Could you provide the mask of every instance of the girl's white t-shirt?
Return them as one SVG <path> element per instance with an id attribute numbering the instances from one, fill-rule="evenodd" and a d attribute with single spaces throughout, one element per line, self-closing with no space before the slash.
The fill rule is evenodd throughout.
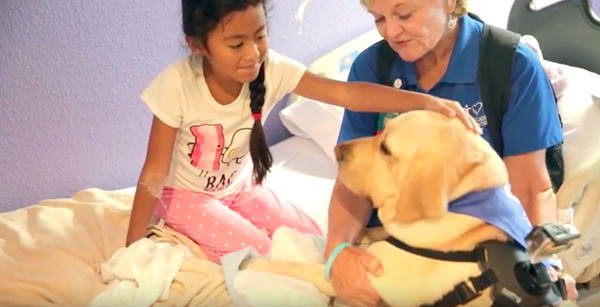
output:
<path id="1" fill-rule="evenodd" d="M 237 99 L 228 105 L 222 105 L 216 102 L 210 92 L 203 76 L 201 65 L 192 65 L 187 57 L 169 66 L 159 73 L 140 96 L 155 116 L 171 127 L 178 128 L 169 174 L 163 186 L 220 196 L 228 195 L 234 192 L 245 179 L 252 166 L 249 150 L 249 138 L 254 121 L 251 115 L 249 86 L 245 84 Z M 262 110 L 263 120 L 277 101 L 293 91 L 306 71 L 306 67 L 298 62 L 269 50 L 265 62 L 265 85 L 266 89 L 265 102 Z"/>

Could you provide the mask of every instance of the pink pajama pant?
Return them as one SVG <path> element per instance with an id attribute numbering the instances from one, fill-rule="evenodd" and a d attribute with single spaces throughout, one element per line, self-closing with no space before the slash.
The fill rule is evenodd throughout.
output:
<path id="1" fill-rule="evenodd" d="M 273 191 L 260 185 L 253 185 L 250 177 L 234 194 L 220 198 L 216 198 L 210 195 L 184 190 L 165 188 L 161 198 L 163 204 L 157 203 L 154 212 L 156 216 L 164 220 L 165 224 L 194 240 L 206 254 L 211 261 L 219 263 L 222 255 L 252 246 L 261 254 L 265 254 L 269 252 L 271 245 L 271 235 L 281 226 L 286 226 L 302 232 L 322 236 L 322 231 L 313 219 L 296 206 L 277 196 Z M 265 229 L 268 235 L 261 230 Z"/>

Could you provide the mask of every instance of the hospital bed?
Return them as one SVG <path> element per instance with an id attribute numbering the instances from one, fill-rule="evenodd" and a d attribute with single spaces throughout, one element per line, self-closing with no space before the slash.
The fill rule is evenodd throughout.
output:
<path id="1" fill-rule="evenodd" d="M 600 138 L 597 134 L 600 129 L 600 47 L 600 0 L 566 0 L 539 9 L 545 1 L 515 0 L 511 10 L 507 28 L 524 35 L 529 34 L 536 38 L 546 60 L 571 66 L 567 73 L 572 85 L 567 97 L 568 103 L 560 112 L 563 119 L 565 139 L 564 152 L 566 175 L 565 182 L 556 195 L 564 220 L 568 220 L 571 214 L 573 223 L 582 234 L 582 238 L 577 241 L 571 249 L 561 256 L 565 271 L 574 277 L 585 288 L 600 288 L 600 159 L 596 158 L 600 155 Z M 594 12 L 591 2 L 595 2 L 596 12 Z M 584 68 L 586 72 L 572 67 Z"/>

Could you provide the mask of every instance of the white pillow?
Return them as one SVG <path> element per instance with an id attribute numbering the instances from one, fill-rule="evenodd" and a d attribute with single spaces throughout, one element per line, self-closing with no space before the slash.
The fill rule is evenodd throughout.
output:
<path id="1" fill-rule="evenodd" d="M 315 141 L 321 150 L 334 162 L 336 162 L 333 149 L 336 144 L 343 116 L 344 108 L 323 103 L 309 99 L 303 98 L 302 99 L 288 106 L 281 111 L 279 115 L 283 124 L 292 135 L 308 139 Z M 346 69 L 333 79 L 341 81 L 346 81 L 350 70 Z"/>
<path id="2" fill-rule="evenodd" d="M 344 109 L 341 107 L 325 104 L 317 101 L 303 98 L 287 107 L 280 112 L 280 117 L 283 124 L 292 134 L 296 136 L 313 140 L 326 155 L 334 162 L 336 162 L 333 149 L 336 144 L 342 121 Z"/>
<path id="3" fill-rule="evenodd" d="M 600 152 L 600 137 L 598 137 L 598 131 L 600 131 L 600 92 L 597 88 L 600 83 L 600 75 L 579 68 L 569 67 L 564 70 L 569 80 L 570 88 L 565 91 L 563 95 L 559 100 L 559 109 L 563 123 L 564 139 L 563 155 L 565 162 L 565 174 L 566 178 L 582 164 Z"/>
<path id="4" fill-rule="evenodd" d="M 334 79 L 341 81 L 347 81 L 349 74 L 350 70 L 348 69 L 343 71 Z"/>

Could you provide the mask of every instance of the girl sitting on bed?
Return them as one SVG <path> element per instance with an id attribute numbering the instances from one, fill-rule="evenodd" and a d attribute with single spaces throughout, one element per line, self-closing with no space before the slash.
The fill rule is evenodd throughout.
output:
<path id="1" fill-rule="evenodd" d="M 282 225 L 307 233 L 322 235 L 321 228 L 298 207 L 280 198 L 270 190 L 261 185 L 272 163 L 261 122 L 277 101 L 292 92 L 305 97 L 357 111 L 382 112 L 404 112 L 416 109 L 427 109 L 458 117 L 469 127 L 477 132 L 479 128 L 457 103 L 425 95 L 367 83 L 346 83 L 320 77 L 307 71 L 304 66 L 269 49 L 264 0 L 182 0 L 183 31 L 192 55 L 169 66 L 159 73 L 142 94 L 142 98 L 154 115 L 146 158 L 140 177 L 136 193 L 126 242 L 127 246 L 143 237 L 153 213 L 167 225 L 194 240 L 211 260 L 218 263 L 222 255 L 252 246 L 261 254 L 268 253 L 271 243 L 270 235 Z"/>

